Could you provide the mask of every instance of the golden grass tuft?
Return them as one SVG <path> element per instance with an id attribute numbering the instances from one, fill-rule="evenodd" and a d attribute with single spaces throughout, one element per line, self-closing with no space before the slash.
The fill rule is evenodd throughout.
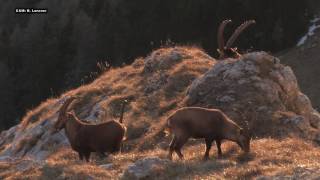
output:
<path id="1" fill-rule="evenodd" d="M 33 110 L 28 111 L 26 114 L 23 118 L 20 124 L 20 127 L 23 129 L 30 125 L 31 124 L 37 122 L 41 119 L 44 119 L 51 116 L 54 113 L 55 107 L 51 107 L 56 103 L 57 99 L 48 99 L 42 103 L 36 108 Z"/>
<path id="2" fill-rule="evenodd" d="M 227 142 L 222 144 L 223 157 L 218 159 L 215 146 L 213 146 L 210 155 L 210 160 L 205 162 L 202 159 L 205 148 L 204 142 L 197 140 L 192 140 L 184 147 L 182 151 L 185 156 L 185 160 L 179 160 L 175 155 L 173 161 L 164 167 L 159 168 L 156 173 L 158 179 L 169 179 L 173 178 L 188 179 L 250 179 L 262 175 L 268 176 L 279 174 L 291 175 L 297 167 L 316 168 L 320 168 L 320 151 L 317 147 L 301 139 L 293 138 L 282 139 L 284 140 L 270 139 L 261 139 L 253 140 L 250 154 L 243 154 L 239 148 L 235 143 Z M 51 179 L 55 178 L 62 179 L 66 178 L 69 179 L 86 179 L 90 178 L 99 179 L 117 179 L 124 171 L 128 165 L 142 158 L 147 157 L 155 156 L 166 159 L 167 151 L 159 148 L 150 151 L 128 152 L 111 155 L 105 159 L 101 159 L 97 156 L 93 155 L 92 162 L 88 163 L 79 160 L 76 153 L 67 147 L 60 149 L 49 157 L 44 166 L 36 166 L 28 171 L 18 172 L 14 170 L 18 164 L 16 163 L 0 163 L 0 178 L 18 178 L 30 177 L 40 179 Z M 112 163 L 112 167 L 108 169 L 103 169 L 98 165 Z"/>

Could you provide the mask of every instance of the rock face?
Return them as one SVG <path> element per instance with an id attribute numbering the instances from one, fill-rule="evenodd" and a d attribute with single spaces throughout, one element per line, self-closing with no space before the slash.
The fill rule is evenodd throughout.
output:
<path id="1" fill-rule="evenodd" d="M 53 114 L 51 117 L 45 118 L 41 121 L 35 123 L 31 126 L 27 128 L 23 127 L 23 123 L 13 127 L 7 131 L 1 133 L 0 141 L 0 145 L 2 145 L 1 153 L 0 155 L 5 156 L 9 156 L 17 158 L 27 155 L 32 158 L 38 160 L 42 160 L 52 153 L 55 149 L 68 144 L 68 142 L 63 132 L 51 135 L 50 130 L 54 122 L 53 119 L 57 119 L 57 114 Z M 61 101 L 57 101 L 52 104 L 54 105 L 47 108 L 54 108 L 59 106 L 63 100 L 62 98 Z"/>
<path id="2" fill-rule="evenodd" d="M 192 83 L 188 91 L 185 101 L 187 106 L 202 106 L 222 109 L 237 122 L 242 125 L 248 120 L 250 127 L 256 135 L 282 135 L 286 133 L 294 131 L 305 136 L 309 136 L 313 139 L 319 130 L 320 116 L 318 112 L 314 110 L 308 97 L 301 93 L 297 81 L 293 72 L 290 67 L 280 64 L 280 60 L 264 52 L 253 52 L 245 55 L 239 59 L 227 59 L 216 63 L 210 70 L 205 73 L 203 77 L 199 78 Z"/>
<path id="3" fill-rule="evenodd" d="M 141 159 L 130 165 L 127 168 L 124 172 L 121 178 L 122 179 L 134 180 L 143 179 L 151 179 L 157 176 L 157 174 L 162 173 L 163 173 L 167 165 L 171 163 L 169 160 L 159 159 L 161 158 L 155 157 L 146 157 L 148 158 Z"/>

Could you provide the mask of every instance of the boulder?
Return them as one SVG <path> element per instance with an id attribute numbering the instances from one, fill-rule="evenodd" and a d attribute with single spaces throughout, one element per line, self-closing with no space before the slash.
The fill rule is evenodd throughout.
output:
<path id="1" fill-rule="evenodd" d="M 245 121 L 249 121 L 249 126 L 255 135 L 277 135 L 292 132 L 307 134 L 316 129 L 319 131 L 320 123 L 319 113 L 314 110 L 308 97 L 300 91 L 296 78 L 291 68 L 280 63 L 279 59 L 265 52 L 254 52 L 243 55 L 241 58 L 235 59 L 231 58 L 218 62 L 201 77 L 193 81 L 188 90 L 185 100 L 186 106 L 197 106 L 221 109 L 242 126 L 245 126 Z M 286 118 L 278 114 L 291 114 L 293 115 L 289 117 L 289 122 L 298 121 L 295 123 L 291 123 L 290 127 L 280 121 L 288 121 L 288 117 Z"/>
<path id="2" fill-rule="evenodd" d="M 141 159 L 130 165 L 125 170 L 121 177 L 121 179 L 128 179 L 132 180 L 145 179 L 149 179 L 157 176 L 157 174 L 163 173 L 168 165 L 171 163 L 169 160 L 161 159 L 157 157 L 148 157 Z"/>
<path id="3" fill-rule="evenodd" d="M 98 166 L 104 169 L 110 169 L 114 166 L 113 165 L 112 163 L 107 163 L 109 164 L 103 164 Z"/>

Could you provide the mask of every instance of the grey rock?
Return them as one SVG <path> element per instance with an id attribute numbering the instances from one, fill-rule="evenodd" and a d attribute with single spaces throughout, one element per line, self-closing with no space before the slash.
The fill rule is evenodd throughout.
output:
<path id="1" fill-rule="evenodd" d="M 156 171 L 163 168 L 171 162 L 168 160 L 161 159 L 157 157 L 147 157 L 143 159 L 141 159 L 130 165 L 127 168 L 124 172 L 121 177 L 121 179 L 132 179 L 134 180 L 139 179 L 143 179 L 152 178 L 155 172 Z"/>
<path id="2" fill-rule="evenodd" d="M 114 166 L 113 165 L 112 163 L 110 163 L 101 165 L 98 166 L 104 169 L 110 169 Z"/>
<path id="3" fill-rule="evenodd" d="M 309 120 L 310 118 L 310 125 L 315 128 L 318 129 L 320 129 L 320 114 L 316 111 L 312 112 L 314 113 L 310 113 Z"/>
<path id="4" fill-rule="evenodd" d="M 279 132 L 285 130 L 288 134 L 293 131 L 299 133 L 303 132 L 303 136 L 313 137 L 309 135 L 313 128 L 320 128 L 320 119 L 317 113 L 313 108 L 309 98 L 301 92 L 294 74 L 291 68 L 280 63 L 279 59 L 265 52 L 254 52 L 243 55 L 239 60 L 231 58 L 218 62 L 201 77 L 193 81 L 189 88 L 185 101 L 187 106 L 197 106 L 222 109 L 225 112 L 241 125 L 246 121 L 249 121 L 250 126 L 256 134 L 270 132 L 268 128 L 273 129 L 278 128 Z M 290 112 L 297 115 L 296 117 L 288 117 L 286 121 L 271 115 L 278 112 Z M 278 127 L 279 122 L 284 126 L 289 126 L 284 128 Z M 260 107 L 266 107 L 262 111 Z M 236 108 L 237 113 L 229 113 L 235 111 Z"/>

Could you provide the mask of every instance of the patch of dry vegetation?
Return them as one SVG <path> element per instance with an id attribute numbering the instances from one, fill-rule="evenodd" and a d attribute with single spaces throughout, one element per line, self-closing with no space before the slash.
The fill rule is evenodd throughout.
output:
<path id="1" fill-rule="evenodd" d="M 221 158 L 217 159 L 217 152 L 215 147 L 212 148 L 211 153 L 210 160 L 205 162 L 202 159 L 205 147 L 204 143 L 195 140 L 183 149 L 185 160 L 181 161 L 176 157 L 174 161 L 166 166 L 164 169 L 160 169 L 156 177 L 159 179 L 178 178 L 197 179 L 210 179 L 215 178 L 230 179 L 246 179 L 266 175 L 270 176 L 274 175 L 283 174 L 290 175 L 299 167 L 320 169 L 320 151 L 317 147 L 300 139 L 292 138 L 282 140 L 270 139 L 261 139 L 252 141 L 252 151 L 247 155 L 243 154 L 236 144 L 229 142 L 225 142 L 222 146 L 224 156 Z M 99 179 L 111 178 L 116 179 L 120 177 L 126 167 L 137 160 L 145 157 L 156 156 L 162 158 L 166 157 L 167 151 L 159 149 L 150 151 L 136 152 L 131 152 L 111 155 L 107 158 L 102 160 L 98 156 L 94 157 L 92 162 L 88 163 L 78 160 L 77 154 L 69 148 L 64 148 L 53 154 L 48 158 L 43 166 L 36 166 L 25 171 L 15 171 L 17 162 L 12 164 L 6 163 L 0 163 L 0 178 L 23 178 L 27 177 L 41 179 L 86 179 L 90 178 Z M 104 169 L 98 165 L 113 163 L 109 169 Z"/>
<path id="2" fill-rule="evenodd" d="M 168 114 L 182 106 L 185 95 L 191 82 L 202 75 L 216 63 L 201 50 L 191 47 L 178 47 L 174 48 L 165 48 L 155 51 L 146 59 L 139 58 L 132 65 L 119 68 L 111 68 L 92 83 L 67 92 L 58 98 L 48 100 L 35 109 L 27 113 L 22 122 L 21 127 L 29 129 L 47 121 L 52 121 L 56 119 L 58 109 L 67 96 L 74 95 L 82 97 L 71 105 L 80 118 L 87 118 L 98 104 L 104 114 L 93 114 L 104 122 L 110 119 L 118 119 L 120 114 L 120 104 L 124 99 L 128 99 L 129 103 L 125 110 L 124 122 L 128 130 L 126 135 L 127 139 L 124 143 L 121 154 L 111 155 L 107 158 L 102 160 L 97 157 L 93 157 L 93 162 L 87 163 L 78 159 L 78 155 L 69 148 L 56 148 L 55 142 L 42 144 L 53 153 L 42 164 L 34 163 L 33 167 L 23 170 L 19 170 L 20 166 L 17 162 L 0 162 L 0 179 L 10 178 L 15 179 L 112 179 L 120 177 L 128 165 L 143 157 L 157 156 L 161 158 L 166 158 L 170 138 L 160 131 Z M 198 179 L 246 179 L 264 175 L 293 174 L 298 167 L 320 168 L 320 153 L 318 148 L 309 142 L 295 138 L 282 139 L 284 140 L 270 139 L 257 139 L 252 142 L 252 151 L 248 156 L 241 153 L 237 145 L 226 141 L 222 146 L 224 155 L 221 159 L 216 158 L 217 151 L 214 145 L 211 151 L 211 160 L 206 162 L 202 161 L 205 146 L 202 141 L 190 140 L 183 150 L 185 157 L 184 161 L 175 160 L 164 168 L 160 168 L 154 177 L 161 179 L 177 178 Z M 38 136 L 26 136 L 26 141 L 21 141 L 16 148 L 26 150 L 41 140 L 42 133 Z M 111 167 L 106 170 L 98 165 L 112 163 Z"/>
<path id="3" fill-rule="evenodd" d="M 119 105 L 123 99 L 128 99 L 130 103 L 126 107 L 124 122 L 128 129 L 128 139 L 134 139 L 143 138 L 142 134 L 151 134 L 160 127 L 162 122 L 168 114 L 179 107 L 181 102 L 185 95 L 188 87 L 193 80 L 201 76 L 215 63 L 214 59 L 205 54 L 202 50 L 194 47 L 174 47 L 172 48 L 164 48 L 154 51 L 146 59 L 139 58 L 131 65 L 126 66 L 119 68 L 110 68 L 92 83 L 67 92 L 57 99 L 52 99 L 45 102 L 35 109 L 27 113 L 22 122 L 22 127 L 27 128 L 42 122 L 46 119 L 51 119 L 56 113 L 66 96 L 74 95 L 82 97 L 71 105 L 79 117 L 83 119 L 89 116 L 91 111 L 95 105 L 99 104 L 104 113 L 102 114 L 94 114 L 102 121 L 106 121 L 112 119 L 119 119 L 120 111 Z M 135 140 L 130 146 L 134 146 Z"/>
<path id="4" fill-rule="evenodd" d="M 47 99 L 46 101 L 42 103 L 36 108 L 27 112 L 25 116 L 23 118 L 20 124 L 21 128 L 25 128 L 30 125 L 37 122 L 41 119 L 45 119 L 48 118 L 56 113 L 58 107 L 56 105 L 58 99 Z"/>

